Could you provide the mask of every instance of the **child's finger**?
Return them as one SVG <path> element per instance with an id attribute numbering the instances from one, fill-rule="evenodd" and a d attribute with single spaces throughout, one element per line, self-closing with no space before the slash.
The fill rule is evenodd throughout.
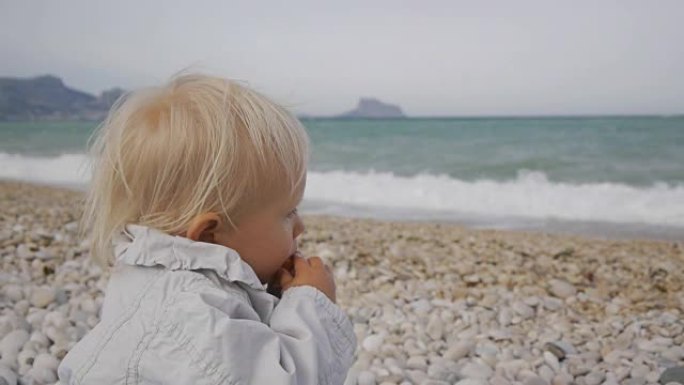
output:
<path id="1" fill-rule="evenodd" d="M 299 256 L 295 256 L 294 259 L 294 265 L 295 273 L 302 271 L 311 267 L 308 261 L 304 258 Z"/>
<path id="2" fill-rule="evenodd" d="M 285 288 L 292 282 L 294 278 L 290 273 L 288 270 L 281 268 L 279 271 L 279 280 L 278 280 L 280 287 Z"/>
<path id="3" fill-rule="evenodd" d="M 323 266 L 323 262 L 320 257 L 314 256 L 315 257 L 310 257 L 308 261 L 309 261 L 309 263 L 312 267 L 319 268 Z"/>

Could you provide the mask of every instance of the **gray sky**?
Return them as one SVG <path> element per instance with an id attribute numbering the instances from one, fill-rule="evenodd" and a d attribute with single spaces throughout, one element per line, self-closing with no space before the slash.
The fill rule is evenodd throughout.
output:
<path id="1" fill-rule="evenodd" d="M 48 73 L 60 76 L 68 86 L 94 93 L 116 86 L 131 88 L 160 83 L 184 67 L 248 81 L 250 85 L 300 113 L 335 114 L 353 108 L 360 96 L 373 96 L 400 105 L 408 115 L 642 114 L 684 113 L 684 1 L 677 0 L 459 1 L 294 1 L 252 2 L 210 1 L 129 1 L 38 1 L 0 0 L 0 76 L 32 76 Z"/>

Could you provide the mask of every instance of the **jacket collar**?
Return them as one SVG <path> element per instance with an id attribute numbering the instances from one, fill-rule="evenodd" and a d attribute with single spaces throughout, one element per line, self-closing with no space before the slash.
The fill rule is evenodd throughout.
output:
<path id="1" fill-rule="evenodd" d="M 242 282 L 255 289 L 265 291 L 264 285 L 260 282 L 254 270 L 245 262 L 241 259 L 236 250 L 220 245 L 195 241 L 179 236 L 170 235 L 153 228 L 135 224 L 126 224 L 124 230 L 113 241 L 116 260 L 127 264 L 147 266 L 162 265 L 171 270 L 186 270 L 209 269 L 215 271 L 219 277 L 232 282 L 236 281 Z"/>

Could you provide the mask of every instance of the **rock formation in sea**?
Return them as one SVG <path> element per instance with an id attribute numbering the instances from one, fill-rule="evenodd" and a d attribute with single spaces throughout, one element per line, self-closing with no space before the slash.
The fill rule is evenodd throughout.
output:
<path id="1" fill-rule="evenodd" d="M 336 116 L 339 118 L 400 118 L 405 117 L 405 115 L 400 107 L 396 105 L 384 103 L 377 99 L 373 98 L 361 98 L 359 101 L 357 106 L 352 110 Z"/>

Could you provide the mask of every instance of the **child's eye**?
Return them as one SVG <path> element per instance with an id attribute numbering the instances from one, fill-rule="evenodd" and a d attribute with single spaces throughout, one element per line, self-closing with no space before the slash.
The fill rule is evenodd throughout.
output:
<path id="1" fill-rule="evenodd" d="M 296 207 L 295 209 L 291 211 L 288 215 L 289 218 L 290 216 L 290 218 L 294 216 L 298 213 L 298 209 Z"/>

